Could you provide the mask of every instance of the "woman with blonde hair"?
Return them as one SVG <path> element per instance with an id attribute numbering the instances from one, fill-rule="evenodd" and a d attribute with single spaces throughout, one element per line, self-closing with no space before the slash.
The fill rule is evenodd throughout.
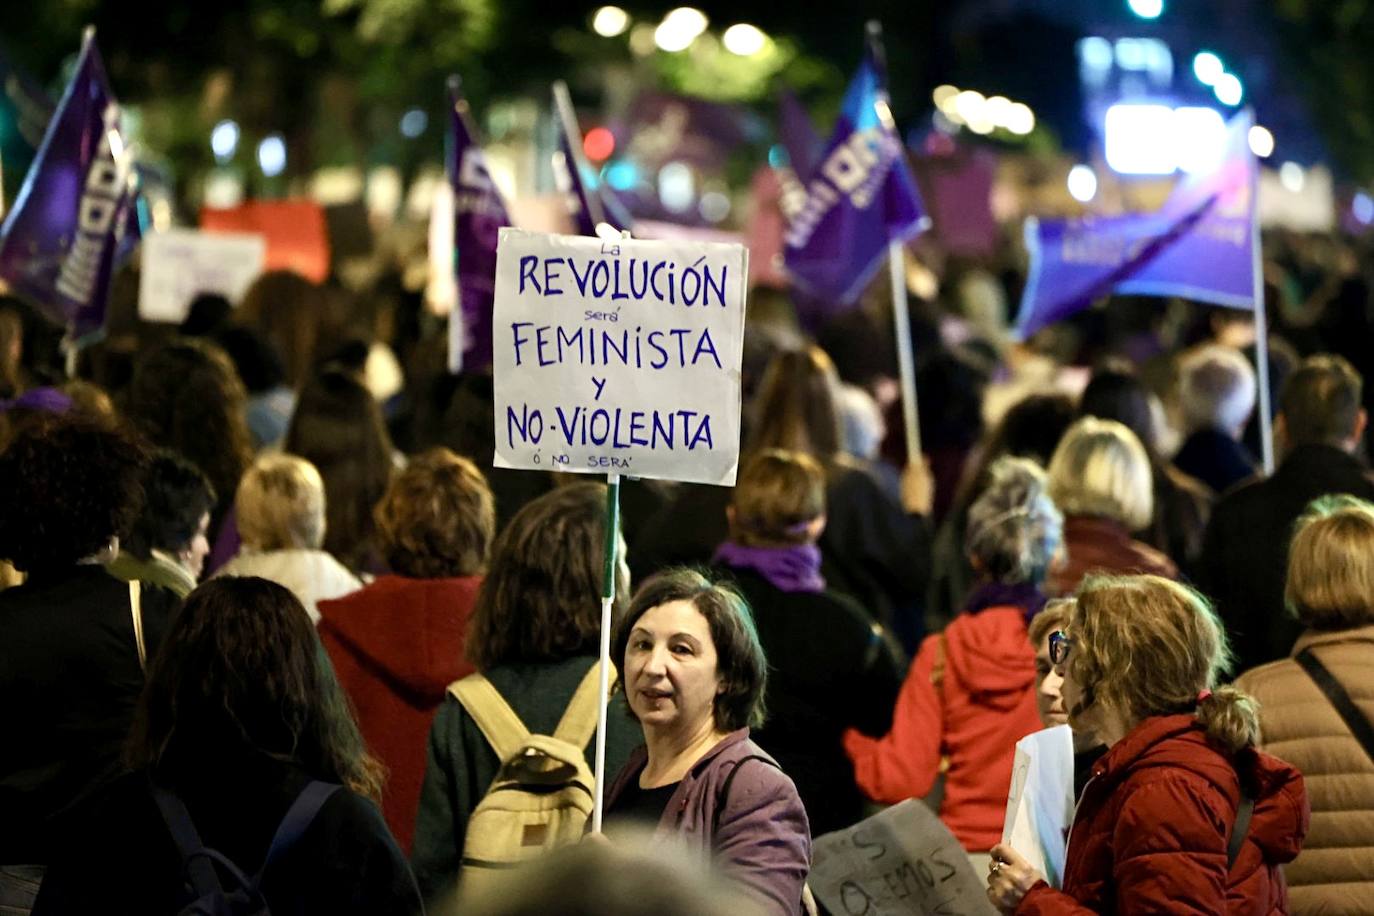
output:
<path id="1" fill-rule="evenodd" d="M 1178 568 L 1169 557 L 1132 536 L 1148 526 L 1153 516 L 1153 476 L 1148 454 L 1136 435 L 1122 423 L 1085 416 L 1069 428 L 1052 456 L 1048 468 L 1050 495 L 1064 515 L 1064 544 L 1067 555 L 1066 562 L 1051 572 L 1045 589 L 1052 596 L 1070 595 L 1088 572 L 1158 575 L 1177 579 Z"/>
<path id="2" fill-rule="evenodd" d="M 1374 614 L 1374 504 L 1345 495 L 1316 499 L 1298 522 L 1289 552 L 1285 599 L 1289 609 L 1306 628 L 1293 647 L 1292 657 L 1251 669 L 1237 683 L 1260 701 L 1263 746 L 1309 774 L 1322 774 L 1312 783 L 1313 826 L 1302 854 L 1285 869 L 1295 912 L 1357 912 L 1367 908 L 1374 886 L 1374 819 L 1367 815 L 1374 807 Z"/>
<path id="3" fill-rule="evenodd" d="M 1225 633 L 1205 599 L 1187 587 L 1157 576 L 1090 577 L 1080 589 L 1067 629 L 1051 635 L 1051 660 L 1061 674 L 1070 725 L 1092 731 L 1108 748 L 1081 794 L 1072 827 L 1060 889 L 1052 888 L 1034 866 L 1007 844 L 993 847 L 988 896 L 1001 911 L 1022 914 L 1288 912 L 1282 865 L 1296 857 L 1307 831 L 1309 814 L 1303 777 L 1294 767 L 1255 749 L 1259 722 L 1254 700 L 1236 688 L 1218 686 L 1218 678 L 1231 661 Z"/>
<path id="4" fill-rule="evenodd" d="M 324 484 L 315 466 L 301 457 L 285 454 L 268 454 L 258 457 L 242 477 L 236 497 L 235 512 L 242 545 L 239 554 L 219 571 L 218 575 L 259 576 L 289 588 L 301 602 L 314 622 L 319 622 L 318 601 L 342 597 L 362 587 L 362 581 L 334 557 L 322 549 L 326 525 Z"/>

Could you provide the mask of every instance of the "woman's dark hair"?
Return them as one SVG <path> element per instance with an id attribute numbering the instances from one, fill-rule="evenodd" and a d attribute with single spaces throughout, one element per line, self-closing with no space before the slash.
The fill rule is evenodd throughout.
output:
<path id="1" fill-rule="evenodd" d="M 326 497 L 326 523 L 324 549 L 355 569 L 364 566 L 373 549 L 373 510 L 386 491 L 392 472 L 392 445 L 379 408 L 370 392 L 354 375 L 328 369 L 311 379 L 301 392 L 283 444 L 283 451 L 300 456 L 315 465 L 324 481 Z"/>
<path id="2" fill-rule="evenodd" d="M 600 484 L 578 483 L 563 486 L 532 501 L 521 509 L 497 538 L 473 614 L 466 644 L 467 657 L 482 671 L 501 664 L 558 661 L 578 655 L 594 654 L 598 651 L 605 529 L 605 486 Z M 617 583 L 613 619 L 623 610 L 628 582 Z"/>
<path id="3" fill-rule="evenodd" d="M 334 304 L 324 289 L 296 273 L 286 270 L 273 270 L 261 275 L 244 294 L 237 316 L 239 322 L 258 331 L 272 346 L 283 362 L 288 384 L 300 388 L 310 377 L 320 339 L 329 335 L 336 324 Z"/>
<path id="4" fill-rule="evenodd" d="M 612 659 L 620 673 L 621 684 L 625 683 L 624 660 L 631 632 L 639 618 L 652 608 L 676 601 L 689 601 L 706 620 L 717 655 L 717 674 L 723 688 L 716 696 L 713 709 L 716 727 L 725 732 L 747 727 L 760 728 L 766 719 L 765 695 L 767 679 L 767 661 L 760 643 L 752 612 L 745 598 L 729 583 L 712 579 L 696 569 L 679 568 L 667 570 L 651 578 L 637 590 L 615 632 L 611 649 Z"/>
<path id="5" fill-rule="evenodd" d="M 142 500 L 142 472 L 147 457 L 144 449 L 127 433 L 87 419 L 55 416 L 32 419 L 21 427 L 0 454 L 0 492 L 4 495 L 0 514 L 0 558 L 9 560 L 17 569 L 31 572 L 65 567 L 98 552 L 114 536 L 126 536 L 138 514 Z"/>
<path id="6" fill-rule="evenodd" d="M 152 454 L 143 478 L 145 497 L 142 511 L 121 546 L 140 559 L 148 560 L 153 549 L 174 552 L 183 548 L 196 536 L 201 518 L 211 511 L 215 503 L 215 493 L 209 480 L 199 469 L 171 450 L 159 449 Z"/>
<path id="7" fill-rule="evenodd" d="M 376 800 L 380 795 L 382 768 L 368 753 L 305 609 L 287 588 L 257 577 L 218 577 L 195 588 L 173 620 L 151 665 L 126 749 L 126 762 L 134 769 L 146 768 L 157 782 L 174 787 L 191 781 L 218 762 L 252 752 L 301 766 L 312 778 L 341 784 Z"/>
<path id="8" fill-rule="evenodd" d="M 829 467 L 841 450 L 842 434 L 835 394 L 838 378 L 829 357 L 816 346 L 804 350 L 783 352 L 775 357 L 765 373 L 753 409 L 749 453 L 766 448 L 783 449 L 807 454 Z"/>
<path id="9" fill-rule="evenodd" d="M 1080 398 L 1078 415 L 1118 421 L 1129 428 L 1137 437 L 1153 460 L 1156 453 L 1155 423 L 1148 389 L 1129 367 L 1112 361 L 1095 371 Z"/>
<path id="10" fill-rule="evenodd" d="M 988 484 L 992 464 L 1003 455 L 1028 458 L 1045 468 L 1074 417 L 1074 405 L 1070 396 L 1060 393 L 1031 394 L 1012 405 L 978 448 L 976 463 L 966 470 L 953 502 L 950 515 L 962 517 Z"/>
<path id="11" fill-rule="evenodd" d="M 217 516 L 225 511 L 252 456 L 251 438 L 245 415 L 246 392 L 233 366 L 221 348 L 200 339 L 178 339 L 152 350 L 137 363 L 125 405 L 125 415 L 154 445 L 172 449 L 198 467 L 208 477 L 221 502 Z"/>

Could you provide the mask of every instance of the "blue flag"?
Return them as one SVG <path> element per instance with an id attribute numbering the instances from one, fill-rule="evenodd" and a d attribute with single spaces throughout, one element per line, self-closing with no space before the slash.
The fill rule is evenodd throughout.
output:
<path id="1" fill-rule="evenodd" d="M 620 231 L 631 229 L 632 218 L 622 205 L 597 178 L 582 156 L 582 139 L 565 85 L 560 82 L 554 85 L 555 110 L 560 126 L 560 145 L 553 162 L 555 178 L 560 192 L 566 196 L 577 234 L 594 237 L 606 232 L 619 236 Z M 598 227 L 603 225 L 609 227 L 598 233 Z"/>
<path id="2" fill-rule="evenodd" d="M 103 326 L 111 279 L 117 263 L 131 251 L 138 238 L 133 159 L 120 126 L 120 108 L 110 88 L 92 32 L 87 31 L 75 72 L 58 106 L 13 206 L 0 227 L 0 273 L 16 290 L 42 304 L 55 319 L 68 326 L 78 338 Z"/>
<path id="3" fill-rule="evenodd" d="M 499 228 L 512 225 L 506 207 L 488 172 L 484 156 L 468 117 L 468 108 L 455 78 L 450 80 L 450 147 L 447 168 L 453 194 L 455 227 L 454 238 L 459 307 L 450 316 L 450 371 L 486 369 L 492 362 L 494 289 Z"/>
<path id="4" fill-rule="evenodd" d="M 904 241 L 922 231 L 928 222 L 888 106 L 879 52 L 870 42 L 864 59 L 848 88 L 836 126 L 806 186 L 805 204 L 791 219 L 785 239 L 785 262 L 792 279 L 803 291 L 830 304 L 831 308 L 853 303 L 887 255 L 890 241 Z"/>
<path id="5" fill-rule="evenodd" d="M 1158 213 L 1059 220 L 1027 220 L 1025 235 L 1031 265 L 1018 316 L 1016 333 L 1023 339 L 1044 327 L 1080 311 L 1108 293 L 1181 297 L 1219 306 L 1250 309 L 1263 298 L 1256 270 L 1257 236 L 1255 231 L 1257 164 L 1247 142 L 1252 116 L 1244 111 L 1231 119 L 1214 167 L 1185 176 Z"/>

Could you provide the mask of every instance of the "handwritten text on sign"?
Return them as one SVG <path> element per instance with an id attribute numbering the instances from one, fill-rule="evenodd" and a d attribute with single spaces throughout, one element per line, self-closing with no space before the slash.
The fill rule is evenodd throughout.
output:
<path id="1" fill-rule="evenodd" d="M 986 896 L 983 879 L 974 871 L 961 845 L 922 801 L 911 799 L 889 808 L 849 828 L 819 837 L 814 843 L 814 864 L 807 883 L 830 912 L 847 916 L 996 916 Z"/>
<path id="2" fill-rule="evenodd" d="M 747 257 L 743 246 L 715 243 L 657 242 L 549 235 L 507 228 L 501 230 L 496 274 L 494 332 L 496 466 L 592 473 L 616 471 L 632 476 L 734 485 L 739 445 L 740 377 Z"/>

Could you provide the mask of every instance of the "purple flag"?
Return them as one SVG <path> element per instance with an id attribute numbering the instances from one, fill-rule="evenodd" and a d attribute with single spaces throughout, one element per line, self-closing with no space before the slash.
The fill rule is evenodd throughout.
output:
<path id="1" fill-rule="evenodd" d="M 779 111 L 778 138 L 786 152 L 790 169 L 799 181 L 805 183 L 810 180 L 817 161 L 822 151 L 822 140 L 815 132 L 813 122 L 791 89 L 785 88 L 779 94 L 778 105 Z"/>
<path id="2" fill-rule="evenodd" d="M 1254 231 L 1257 167 L 1247 139 L 1252 117 L 1244 111 L 1228 122 L 1225 145 L 1214 168 L 1185 176 L 1158 213 L 1061 220 L 1027 220 L 1025 240 L 1032 262 L 1018 317 L 1017 332 L 1021 339 L 1090 305 L 1094 300 L 1113 292 L 1136 295 L 1177 296 L 1224 307 L 1251 308 L 1262 298 L 1255 271 L 1256 239 Z"/>
<path id="3" fill-rule="evenodd" d="M 73 77 L 47 129 L 15 203 L 0 229 L 0 273 L 15 289 L 45 306 L 54 318 L 68 325 L 76 338 L 102 327 L 114 268 L 137 240 L 132 158 L 120 128 L 120 108 L 111 91 L 92 31 L 87 31 Z"/>
<path id="4" fill-rule="evenodd" d="M 555 109 L 560 125 L 560 145 L 553 162 L 556 181 L 560 192 L 565 195 L 579 235 L 598 237 L 598 226 L 605 224 L 618 236 L 620 232 L 631 228 L 632 219 L 620 202 L 611 195 L 585 162 L 581 151 L 582 139 L 565 85 L 560 82 L 554 85 Z"/>
<path id="5" fill-rule="evenodd" d="M 848 88 L 835 129 L 807 185 L 805 203 L 789 224 L 785 242 L 785 259 L 790 276 L 802 290 L 830 304 L 831 309 L 854 302 L 887 255 L 889 242 L 908 239 L 923 230 L 928 222 L 888 107 L 883 73 L 877 50 L 870 42 L 865 58 Z"/>
<path id="6" fill-rule="evenodd" d="M 480 370 L 490 366 L 492 357 L 492 319 L 498 235 L 500 227 L 512 225 L 507 210 L 489 174 L 482 151 L 468 117 L 468 106 L 462 96 L 457 78 L 452 78 L 449 85 L 451 108 L 448 172 L 454 200 L 455 234 L 455 253 L 459 307 L 450 317 L 450 370 Z"/>

